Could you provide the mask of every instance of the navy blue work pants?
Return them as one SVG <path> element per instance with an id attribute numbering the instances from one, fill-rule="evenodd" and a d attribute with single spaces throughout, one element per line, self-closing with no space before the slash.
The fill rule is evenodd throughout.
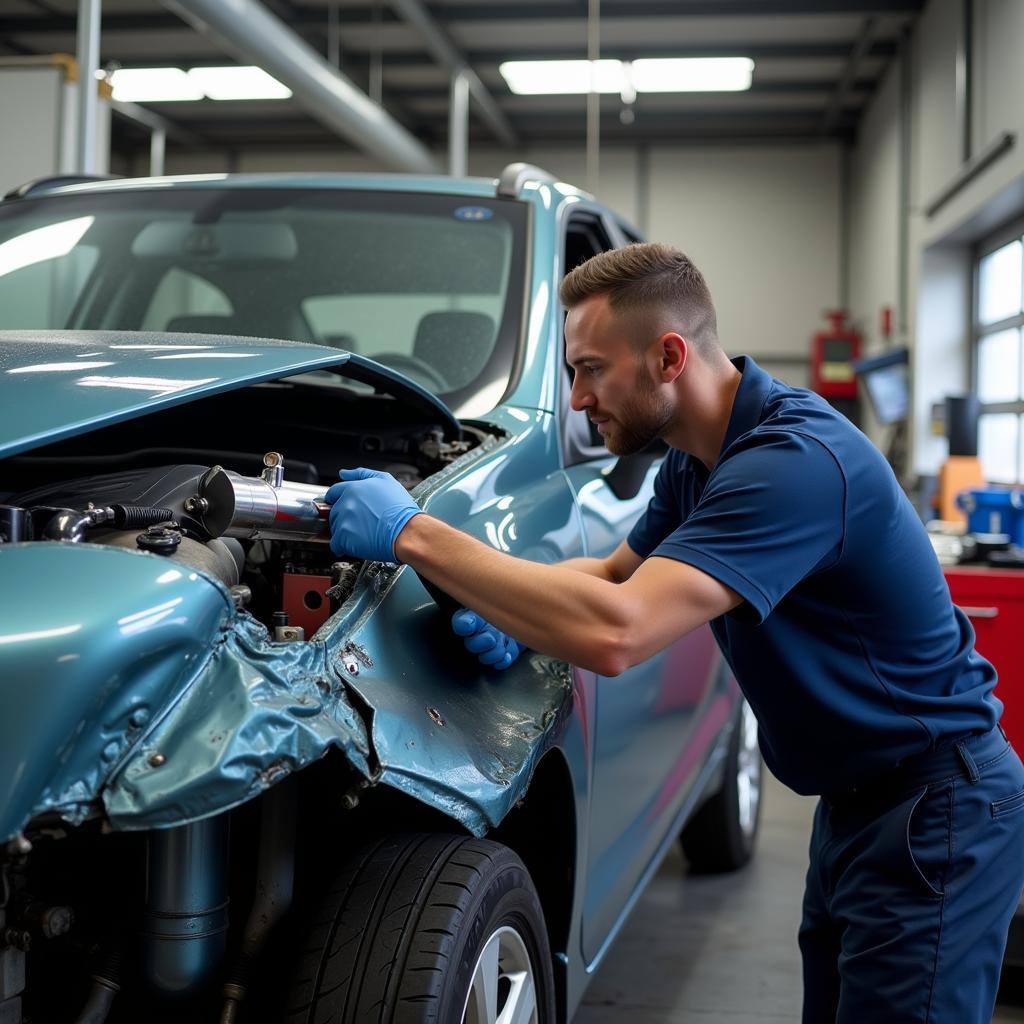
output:
<path id="1" fill-rule="evenodd" d="M 803 1024 L 990 1024 L 1009 925 L 1024 884 L 1024 767 L 999 728 L 919 759 L 881 783 L 819 802 L 814 819 L 803 918 L 799 935 L 804 977 Z"/>

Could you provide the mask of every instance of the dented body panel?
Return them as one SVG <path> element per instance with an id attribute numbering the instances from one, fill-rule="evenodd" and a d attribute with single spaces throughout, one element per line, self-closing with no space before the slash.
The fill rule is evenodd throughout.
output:
<path id="1" fill-rule="evenodd" d="M 0 639 L 5 676 L 29 697 L 0 727 L 0 774 L 17 786 L 3 803 L 0 842 L 18 833 L 30 818 L 52 813 L 74 824 L 101 805 L 115 830 L 179 827 L 243 804 L 335 748 L 368 783 L 391 785 L 445 813 L 478 836 L 497 825 L 525 791 L 536 763 L 557 736 L 572 703 L 569 666 L 534 653 L 497 678 L 465 656 L 444 615 L 410 569 L 369 566 L 346 605 L 307 643 L 276 643 L 253 617 L 236 611 L 222 585 L 199 571 L 187 572 L 155 555 L 87 544 L 32 543 L 0 548 L 0 575 L 32 581 L 26 591 L 4 587 L 4 621 L 15 628 Z M 518 426 L 516 460 L 509 459 L 510 441 L 486 446 L 423 485 L 425 508 L 494 546 L 545 562 L 581 550 L 572 493 L 559 471 L 550 415 L 512 410 L 495 418 Z M 116 577 L 118 605 L 95 601 L 96 582 Z M 44 745 L 59 752 L 46 773 L 36 752 Z M 57 610 L 51 584 L 58 572 L 64 579 Z M 538 465 L 553 470 L 530 485 Z"/>

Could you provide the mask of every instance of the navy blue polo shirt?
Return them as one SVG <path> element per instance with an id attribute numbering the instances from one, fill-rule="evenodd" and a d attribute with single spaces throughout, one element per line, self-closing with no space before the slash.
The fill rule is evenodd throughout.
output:
<path id="1" fill-rule="evenodd" d="M 817 395 L 769 377 L 749 356 L 733 360 L 742 376 L 718 461 L 710 472 L 698 459 L 672 449 L 659 470 L 652 500 L 627 540 L 640 557 L 665 557 L 691 564 L 730 587 L 743 599 L 739 607 L 710 623 L 716 638 L 760 724 L 761 747 L 768 767 L 786 784 L 804 795 L 837 792 L 885 774 L 903 759 L 969 733 L 986 731 L 996 724 L 1003 706 L 994 695 L 995 669 L 974 650 L 974 631 L 962 611 L 956 609 L 924 528 L 881 454 L 858 429 Z"/>

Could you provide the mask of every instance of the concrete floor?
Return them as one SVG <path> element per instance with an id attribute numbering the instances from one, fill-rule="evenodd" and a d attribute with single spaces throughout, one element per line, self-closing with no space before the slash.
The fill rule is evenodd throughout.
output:
<path id="1" fill-rule="evenodd" d="M 638 904 L 594 978 L 573 1024 L 772 1024 L 789 1024 L 800 1019 L 801 995 L 800 961 L 796 938 L 814 799 L 797 797 L 772 778 L 768 778 L 758 853 L 749 868 L 732 876 L 685 878 L 685 864 L 677 848 L 672 850 Z M 992 1024 L 1024 1021 L 1024 1008 L 1000 1004 Z"/>

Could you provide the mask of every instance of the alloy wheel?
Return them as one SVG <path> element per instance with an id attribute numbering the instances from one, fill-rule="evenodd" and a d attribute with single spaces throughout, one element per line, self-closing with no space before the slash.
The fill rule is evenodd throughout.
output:
<path id="1" fill-rule="evenodd" d="M 757 812 L 761 790 L 761 761 L 758 745 L 758 728 L 756 718 L 749 704 L 744 700 L 739 724 L 740 734 L 737 767 L 738 814 L 740 827 L 745 836 L 750 836 L 754 831 L 757 819 Z"/>
<path id="2" fill-rule="evenodd" d="M 525 944 L 517 931 L 509 926 L 502 926 L 493 933 L 485 944 L 474 969 L 462 1017 L 462 1024 L 538 1024 L 538 1007 L 533 970 Z"/>

